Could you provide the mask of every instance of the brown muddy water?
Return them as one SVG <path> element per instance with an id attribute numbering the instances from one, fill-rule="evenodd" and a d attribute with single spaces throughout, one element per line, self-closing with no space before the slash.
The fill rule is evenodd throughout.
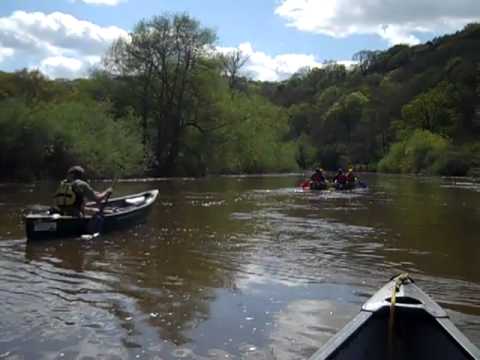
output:
<path id="1" fill-rule="evenodd" d="M 480 184 L 463 181 L 394 176 L 364 176 L 369 189 L 349 192 L 302 192 L 294 186 L 302 179 L 297 176 L 221 177 L 192 180 L 173 179 L 153 182 L 121 182 L 115 187 L 118 195 L 154 188 L 160 189 L 160 196 L 146 223 L 125 231 L 106 235 L 94 240 L 66 239 L 32 243 L 25 240 L 20 211 L 28 205 L 48 203 L 55 184 L 0 184 L 0 359 L 305 359 L 353 317 L 367 298 L 393 275 L 407 270 L 420 286 L 447 310 L 453 321 L 473 343 L 480 345 Z"/>

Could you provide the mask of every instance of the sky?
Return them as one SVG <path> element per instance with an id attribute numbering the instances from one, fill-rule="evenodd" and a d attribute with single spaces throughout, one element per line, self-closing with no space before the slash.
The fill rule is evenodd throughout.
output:
<path id="1" fill-rule="evenodd" d="M 166 13 L 185 12 L 200 21 L 203 26 L 215 29 L 218 37 L 216 45 L 220 51 L 239 49 L 249 58 L 244 70 L 247 75 L 254 79 L 266 81 L 276 81 L 285 79 L 302 68 L 320 66 L 323 62 L 332 60 L 349 65 L 355 53 L 361 50 L 382 50 L 399 43 L 414 45 L 444 34 L 455 32 L 471 22 L 480 22 L 480 0 L 0 0 L 0 71 L 12 71 L 24 68 L 38 69 L 51 78 L 73 78 L 87 76 L 90 69 L 98 65 L 103 55 L 115 39 L 127 36 L 138 21 Z"/>

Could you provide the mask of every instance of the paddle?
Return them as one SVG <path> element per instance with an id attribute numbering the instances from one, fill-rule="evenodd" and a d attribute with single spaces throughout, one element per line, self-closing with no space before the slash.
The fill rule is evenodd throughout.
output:
<path id="1" fill-rule="evenodd" d="M 100 203 L 99 209 L 92 217 L 89 224 L 89 234 L 85 235 L 82 235 L 82 238 L 91 238 L 99 236 L 103 229 L 104 217 L 104 210 L 112 193 L 109 193 L 105 198 L 101 204 Z M 111 188 L 113 188 L 117 180 L 116 176 L 112 182 Z"/>
<path id="2" fill-rule="evenodd" d="M 367 188 L 368 186 L 365 182 L 359 181 L 358 180 L 358 185 L 363 188 Z"/>
<path id="3" fill-rule="evenodd" d="M 358 178 L 356 178 L 356 183 L 359 187 L 363 188 L 367 188 L 368 187 L 367 183 L 366 183 L 362 181 L 358 180 Z"/>

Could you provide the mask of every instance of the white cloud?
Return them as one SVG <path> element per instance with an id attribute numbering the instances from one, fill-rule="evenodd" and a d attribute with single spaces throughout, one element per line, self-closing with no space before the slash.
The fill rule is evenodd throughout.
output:
<path id="1" fill-rule="evenodd" d="M 70 0 L 73 2 L 78 1 L 83 2 L 90 5 L 98 5 L 115 6 L 119 5 L 122 1 L 123 2 L 128 0 Z"/>
<path id="2" fill-rule="evenodd" d="M 217 47 L 217 51 L 224 53 L 228 53 L 239 49 L 243 55 L 249 58 L 243 69 L 243 73 L 255 80 L 266 81 L 280 81 L 288 78 L 303 68 L 310 68 L 323 67 L 324 64 L 316 60 L 314 55 L 300 54 L 290 53 L 292 54 L 282 54 L 275 56 L 271 56 L 263 52 L 255 50 L 249 41 L 239 45 L 238 48 L 230 47 Z M 348 60 L 337 61 L 338 64 L 344 65 L 348 68 L 352 66 L 356 62 Z"/>
<path id="3" fill-rule="evenodd" d="M 52 56 L 42 60 L 39 67 L 38 67 L 41 72 L 48 75 L 53 78 L 75 78 L 79 76 L 79 74 L 85 75 L 94 66 L 100 62 L 101 57 L 93 56 L 87 56 L 80 59 L 76 58 L 60 56 Z"/>
<path id="4" fill-rule="evenodd" d="M 14 55 L 14 50 L 10 48 L 4 48 L 0 47 L 0 64 L 5 58 L 10 57 Z"/>
<path id="5" fill-rule="evenodd" d="M 284 80 L 302 68 L 308 67 L 312 68 L 322 66 L 322 64 L 316 61 L 314 55 L 296 54 L 283 54 L 275 56 L 271 56 L 263 52 L 255 50 L 250 42 L 241 43 L 238 48 L 217 48 L 217 50 L 224 53 L 235 50 L 240 50 L 244 56 L 248 56 L 248 60 L 243 70 L 251 77 L 256 80 L 267 81 L 275 81 Z"/>
<path id="6" fill-rule="evenodd" d="M 480 1 L 475 0 L 338 0 L 282 0 L 274 13 L 288 20 L 289 25 L 303 31 L 319 33 L 335 37 L 344 37 L 356 34 L 377 34 L 392 44 L 404 43 L 415 44 L 420 41 L 414 34 L 421 33 L 444 33 L 456 30 L 471 22 L 477 21 L 480 16 Z"/>
<path id="7" fill-rule="evenodd" d="M 80 60 L 73 58 L 66 57 L 60 56 L 55 56 L 53 57 L 49 57 L 41 61 L 39 69 L 42 73 L 48 74 L 52 77 L 59 78 L 72 78 L 82 70 L 85 64 Z"/>
<path id="8" fill-rule="evenodd" d="M 102 27 L 90 22 L 80 20 L 68 14 L 58 12 L 50 13 L 15 11 L 8 17 L 0 17 L 0 62 L 8 56 L 11 58 L 14 52 L 19 67 L 41 68 L 48 75 L 54 77 L 62 76 L 66 74 L 70 77 L 85 76 L 88 68 L 98 62 L 104 53 L 115 39 L 128 36 L 127 32 L 115 26 Z"/>

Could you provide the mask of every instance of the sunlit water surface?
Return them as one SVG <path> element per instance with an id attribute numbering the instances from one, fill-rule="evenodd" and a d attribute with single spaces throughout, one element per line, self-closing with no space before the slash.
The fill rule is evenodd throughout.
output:
<path id="1" fill-rule="evenodd" d="M 296 176 L 222 177 L 195 180 L 175 179 L 150 182 L 121 182 L 116 187 L 117 194 L 125 194 L 155 188 L 160 189 L 160 196 L 146 222 L 127 231 L 109 234 L 94 240 L 67 239 L 32 243 L 25 240 L 20 212 L 28 205 L 48 203 L 55 184 L 18 185 L 0 184 L 0 345 L 0 359 L 305 359 L 354 316 L 369 296 L 392 276 L 401 272 L 409 272 L 421 287 L 446 309 L 454 322 L 475 344 L 480 345 L 480 185 L 464 180 L 365 175 L 369 189 L 349 192 L 303 192 L 294 186 L 302 179 Z M 98 188 L 107 187 L 109 183 L 99 183 Z"/>

